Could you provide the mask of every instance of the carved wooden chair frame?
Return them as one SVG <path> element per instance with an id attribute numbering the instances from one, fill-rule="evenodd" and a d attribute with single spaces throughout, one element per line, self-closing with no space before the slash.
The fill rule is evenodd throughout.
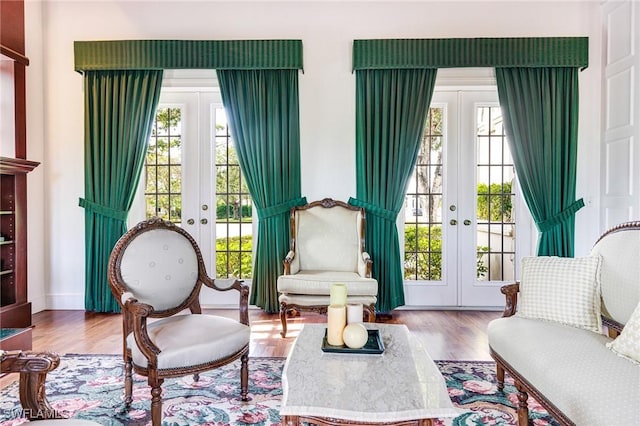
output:
<path id="1" fill-rule="evenodd" d="M 121 305 L 123 317 L 123 354 L 125 365 L 125 405 L 128 409 L 132 402 L 132 370 L 141 375 L 148 377 L 152 397 L 151 402 L 152 422 L 154 426 L 161 424 L 162 411 L 161 386 L 165 379 L 193 374 L 196 381 L 198 380 L 198 373 L 216 368 L 230 363 L 241 358 L 241 400 L 248 401 L 248 368 L 249 348 L 248 344 L 230 356 L 208 363 L 189 367 L 169 369 L 157 369 L 157 354 L 161 352 L 152 342 L 147 333 L 147 319 L 152 318 L 168 318 L 188 308 L 192 314 L 201 314 L 202 310 L 199 301 L 199 295 L 203 284 L 208 287 L 220 291 L 236 290 L 240 293 L 239 312 L 239 322 L 249 326 L 248 305 L 249 287 L 241 281 L 235 280 L 230 287 L 220 287 L 208 276 L 201 252 L 196 242 L 188 232 L 171 222 L 155 217 L 138 224 L 127 232 L 116 244 L 109 259 L 108 276 L 112 292 Z M 140 234 L 157 229 L 164 229 L 179 233 L 189 241 L 196 254 L 198 266 L 198 277 L 197 282 L 188 298 L 180 305 L 170 309 L 161 311 L 154 310 L 152 306 L 142 303 L 132 297 L 122 301 L 123 295 L 128 292 L 120 271 L 121 261 L 127 247 Z M 133 332 L 140 349 L 148 360 L 148 368 L 137 366 L 132 361 L 132 352 L 127 346 L 127 336 Z"/>
<path id="2" fill-rule="evenodd" d="M 292 207 L 290 211 L 290 251 L 295 253 L 296 245 L 296 211 L 307 210 L 315 207 L 332 208 L 338 206 L 354 211 L 359 211 L 361 215 L 360 250 L 361 253 L 365 251 L 365 242 L 366 220 L 364 208 L 356 207 L 342 201 L 327 198 L 300 206 Z M 280 316 L 282 327 L 281 336 L 286 338 L 287 326 L 287 316 L 296 316 L 302 311 L 309 311 L 325 315 L 327 314 L 327 305 L 311 305 L 311 306 L 280 302 Z M 375 304 L 363 305 L 366 316 L 367 322 L 375 322 L 376 318 L 375 308 Z M 283 261 L 284 275 L 290 275 L 292 259 L 288 254 Z M 372 271 L 372 259 L 366 258 L 366 270 L 365 277 L 370 279 Z"/>

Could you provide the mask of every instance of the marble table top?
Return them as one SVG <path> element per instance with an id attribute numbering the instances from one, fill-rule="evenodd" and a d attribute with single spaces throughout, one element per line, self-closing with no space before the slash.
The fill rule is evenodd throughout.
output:
<path id="1" fill-rule="evenodd" d="M 315 416 L 345 420 L 369 422 L 390 422 L 419 419 L 456 417 L 466 411 L 454 407 L 448 395 L 444 379 L 428 353 L 404 325 L 365 323 L 366 328 L 379 330 L 385 349 L 383 353 L 378 355 L 333 353 L 323 352 L 321 348 L 327 324 L 305 324 L 295 342 L 287 360 L 282 374 L 283 400 L 280 415 L 285 416 Z"/>

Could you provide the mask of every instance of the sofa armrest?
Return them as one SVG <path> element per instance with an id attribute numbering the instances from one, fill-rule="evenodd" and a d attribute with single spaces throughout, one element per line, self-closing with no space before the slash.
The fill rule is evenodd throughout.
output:
<path id="1" fill-rule="evenodd" d="M 0 372 L 4 374 L 7 373 L 20 373 L 19 390 L 20 400 L 23 410 L 24 415 L 32 420 L 53 419 L 65 418 L 51 407 L 46 397 L 45 382 L 47 373 L 57 368 L 60 362 L 59 355 L 50 352 L 16 351 L 6 352 L 0 350 Z"/>
<path id="2" fill-rule="evenodd" d="M 369 254 L 366 252 L 362 252 L 358 260 L 358 271 L 359 275 L 365 278 L 371 278 L 372 261 Z"/>
<path id="3" fill-rule="evenodd" d="M 295 253 L 292 249 L 287 254 L 283 261 L 284 273 L 284 275 L 289 275 L 297 273 L 298 271 L 295 264 L 294 265 Z"/>
<path id="4" fill-rule="evenodd" d="M 507 285 L 501 287 L 500 291 L 505 295 L 506 299 L 505 304 L 505 308 L 503 313 L 503 317 L 509 317 L 515 315 L 517 306 L 517 300 L 519 289 L 519 282 Z"/>

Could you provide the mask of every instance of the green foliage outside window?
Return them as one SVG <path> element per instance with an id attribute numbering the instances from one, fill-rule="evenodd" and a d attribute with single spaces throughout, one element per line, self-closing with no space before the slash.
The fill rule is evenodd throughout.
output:
<path id="1" fill-rule="evenodd" d="M 152 134 L 149 141 L 146 158 L 146 180 L 145 184 L 146 204 L 146 218 L 157 216 L 176 222 L 180 222 L 182 206 L 181 189 L 181 164 L 182 160 L 181 149 L 181 108 L 159 108 L 156 114 L 156 120 L 152 129 Z"/>
<path id="2" fill-rule="evenodd" d="M 409 225 L 405 227 L 405 260 L 404 265 L 406 278 L 414 280 L 442 280 L 442 231 L 441 226 L 437 225 L 427 226 L 429 225 Z M 477 247 L 476 278 L 482 278 L 487 274 L 488 269 L 483 259 L 488 252 L 488 247 L 484 246 Z"/>
<path id="3" fill-rule="evenodd" d="M 405 227 L 405 276 L 410 279 L 427 280 L 442 280 L 442 233 L 441 226 L 416 225 L 410 225 Z"/>
<path id="4" fill-rule="evenodd" d="M 252 236 L 243 236 L 237 237 L 221 238 L 216 240 L 216 277 L 232 277 L 251 278 L 252 274 Z"/>
<path id="5" fill-rule="evenodd" d="M 238 205 L 233 205 L 219 204 L 216 208 L 216 216 L 219 222 L 226 222 L 228 218 L 232 220 L 229 221 L 239 221 L 240 217 Z M 252 205 L 241 205 L 241 212 L 242 222 L 251 222 L 252 218 Z"/>
<path id="6" fill-rule="evenodd" d="M 506 182 L 502 183 L 494 183 L 489 186 L 483 182 L 477 185 L 477 215 L 478 219 L 494 222 L 505 222 L 510 223 L 512 218 L 511 216 L 512 210 L 512 186 L 511 182 Z"/>

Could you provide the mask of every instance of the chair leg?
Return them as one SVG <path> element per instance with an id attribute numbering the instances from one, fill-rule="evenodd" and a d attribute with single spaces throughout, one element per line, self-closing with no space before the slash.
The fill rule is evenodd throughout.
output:
<path id="1" fill-rule="evenodd" d="M 520 426 L 524 426 L 529 424 L 528 419 L 528 403 L 527 405 L 528 395 L 524 388 L 518 383 L 516 383 L 516 387 L 518 391 L 517 398 L 518 396 L 518 406 L 517 410 L 518 424 Z"/>
<path id="2" fill-rule="evenodd" d="M 375 323 L 376 321 L 375 306 L 376 305 L 373 304 L 369 305 L 365 305 L 364 307 L 366 311 L 367 315 L 367 322 L 370 322 Z"/>
<path id="3" fill-rule="evenodd" d="M 161 387 L 163 380 L 158 380 L 158 383 L 151 384 L 151 408 L 152 426 L 161 426 L 162 422 L 162 389 Z"/>
<path id="4" fill-rule="evenodd" d="M 503 367 L 498 363 L 496 365 L 496 369 L 497 387 L 500 392 L 504 389 L 504 385 L 505 371 Z"/>
<path id="5" fill-rule="evenodd" d="M 282 326 L 282 330 L 280 334 L 281 334 L 282 338 L 286 338 L 287 328 L 287 320 L 286 318 L 287 306 L 285 303 L 281 303 L 280 310 L 280 318 Z"/>
<path id="6" fill-rule="evenodd" d="M 249 401 L 248 394 L 248 361 L 249 357 L 248 352 L 241 356 L 241 401 Z"/>
<path id="7" fill-rule="evenodd" d="M 130 357 L 125 357 L 125 368 L 124 387 L 125 395 L 124 400 L 125 406 L 128 410 L 130 408 L 132 401 L 132 388 L 133 384 L 132 375 L 132 362 Z"/>

